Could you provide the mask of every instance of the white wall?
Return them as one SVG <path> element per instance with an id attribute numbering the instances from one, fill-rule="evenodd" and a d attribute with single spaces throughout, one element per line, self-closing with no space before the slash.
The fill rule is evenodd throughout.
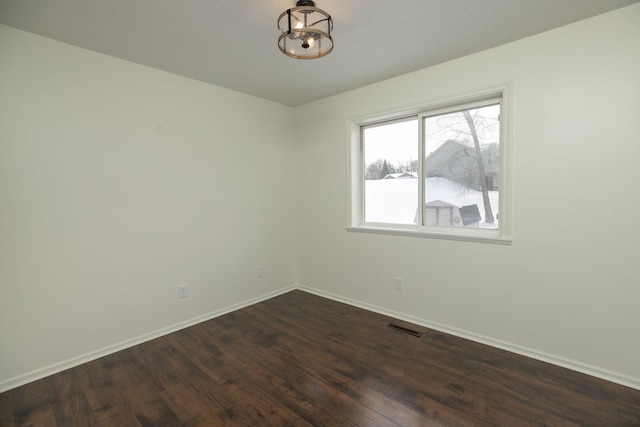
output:
<path id="1" fill-rule="evenodd" d="M 276 292 L 295 283 L 294 251 L 295 213 L 291 108 L 74 47 L 0 25 L 0 391 L 133 342 L 167 328 Z M 177 286 L 183 282 L 189 285 L 189 298 L 177 299 Z M 264 266 L 265 277 L 257 279 L 257 265 Z"/>
<path id="2" fill-rule="evenodd" d="M 404 317 L 640 388 L 640 229 L 635 225 L 640 207 L 640 4 L 517 42 L 299 107 L 296 145 L 298 221 L 298 282 L 320 293 Z M 513 217 L 514 243 L 510 246 L 347 232 L 347 119 L 477 91 L 506 81 L 514 84 L 513 126 Z M 405 291 L 394 290 L 394 276 L 404 277 Z"/>

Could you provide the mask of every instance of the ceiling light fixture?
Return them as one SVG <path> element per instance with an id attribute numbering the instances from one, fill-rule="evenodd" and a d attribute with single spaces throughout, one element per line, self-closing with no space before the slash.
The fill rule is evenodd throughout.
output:
<path id="1" fill-rule="evenodd" d="M 333 41 L 331 34 L 333 23 L 331 16 L 327 12 L 315 7 L 314 1 L 308 0 L 298 0 L 296 6 L 285 11 L 278 17 L 278 28 L 281 32 L 278 41 L 279 48 L 284 54 L 297 59 L 315 59 L 329 54 L 333 49 Z"/>

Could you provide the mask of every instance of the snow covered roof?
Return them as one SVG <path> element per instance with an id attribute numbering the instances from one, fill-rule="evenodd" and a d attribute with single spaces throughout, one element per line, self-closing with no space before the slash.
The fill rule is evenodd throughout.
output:
<path id="1" fill-rule="evenodd" d="M 429 206 L 448 207 L 459 207 L 457 206 L 452 204 L 441 200 L 433 200 L 433 201 L 426 203 L 425 202 L 425 206 Z"/>
<path id="2" fill-rule="evenodd" d="M 416 174 L 409 172 L 402 172 L 400 173 L 396 173 L 388 174 L 382 178 L 385 179 L 396 179 L 401 178 L 399 179 L 408 178 L 418 178 L 417 174 Z"/>

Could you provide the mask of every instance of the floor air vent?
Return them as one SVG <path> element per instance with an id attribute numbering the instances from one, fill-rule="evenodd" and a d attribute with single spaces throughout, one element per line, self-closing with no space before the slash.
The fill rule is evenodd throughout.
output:
<path id="1" fill-rule="evenodd" d="M 391 323 L 387 326 L 394 330 L 400 332 L 417 337 L 421 337 L 423 333 L 421 332 L 406 328 L 395 324 Z"/>

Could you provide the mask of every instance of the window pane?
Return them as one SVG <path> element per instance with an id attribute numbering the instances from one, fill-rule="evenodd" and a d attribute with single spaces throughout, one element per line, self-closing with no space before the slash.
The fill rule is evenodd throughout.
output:
<path id="1" fill-rule="evenodd" d="M 498 229 L 498 222 L 500 164 L 499 154 L 500 132 L 499 118 L 500 112 L 500 103 L 423 118 L 425 154 L 424 164 L 425 180 L 423 225 L 432 226 Z"/>
<path id="2" fill-rule="evenodd" d="M 364 188 L 364 222 L 375 222 L 401 224 L 415 224 L 418 204 L 418 119 L 403 121 L 363 128 Z"/>

